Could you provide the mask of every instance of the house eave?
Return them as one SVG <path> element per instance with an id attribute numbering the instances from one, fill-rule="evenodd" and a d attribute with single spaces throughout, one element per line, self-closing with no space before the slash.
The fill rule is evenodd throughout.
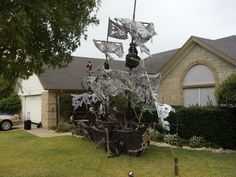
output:
<path id="1" fill-rule="evenodd" d="M 160 73 L 162 73 L 162 79 L 164 79 L 173 68 L 177 65 L 179 60 L 185 56 L 188 52 L 189 51 L 197 44 L 205 48 L 223 59 L 228 62 L 234 65 L 236 65 L 236 61 L 234 59 L 219 51 L 207 44 L 203 42 L 199 39 L 197 37 L 191 36 L 187 42 L 177 51 L 169 62 L 161 69 Z"/>

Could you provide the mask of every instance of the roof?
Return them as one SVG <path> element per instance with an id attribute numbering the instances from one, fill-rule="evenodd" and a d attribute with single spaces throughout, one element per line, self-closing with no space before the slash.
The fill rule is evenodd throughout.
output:
<path id="1" fill-rule="evenodd" d="M 179 49 L 173 49 L 175 50 L 170 50 L 168 51 L 155 54 L 154 54 L 151 56 L 145 59 L 145 61 L 146 67 L 149 73 L 156 73 L 160 72 L 163 67 L 168 63 L 173 56 Z"/>
<path id="2" fill-rule="evenodd" d="M 236 35 L 232 35 L 227 37 L 214 40 L 207 39 L 198 37 L 195 37 L 204 43 L 212 47 L 218 51 L 222 53 L 227 56 L 236 61 Z"/>
<path id="3" fill-rule="evenodd" d="M 90 60 L 93 66 L 93 70 L 97 72 L 93 73 L 92 72 L 92 76 L 96 76 L 99 71 L 99 70 L 103 65 L 105 61 L 104 59 L 94 58 L 77 57 L 73 57 L 73 59 L 71 63 L 66 68 L 56 69 L 46 67 L 44 68 L 45 72 L 44 72 L 38 76 L 41 83 L 44 89 L 47 90 L 51 89 L 58 90 L 78 90 L 83 88 L 81 83 L 82 83 L 84 77 L 89 75 L 88 74 L 88 70 L 87 65 Z M 110 68 L 117 69 L 127 70 L 128 68 L 125 67 L 125 62 L 123 61 L 113 60 L 109 62 Z"/>
<path id="4" fill-rule="evenodd" d="M 175 55 L 181 51 L 183 47 L 194 41 L 198 43 L 202 43 L 209 48 L 211 48 L 219 52 L 225 56 L 229 57 L 231 60 L 236 62 L 236 35 L 232 35 L 234 36 L 231 36 L 214 40 L 207 39 L 199 37 L 193 36 L 186 42 L 182 48 L 175 49 L 159 53 L 152 55 L 152 56 L 145 59 L 146 67 L 148 68 L 148 72 L 151 73 L 157 73 L 161 71 L 171 60 Z"/>

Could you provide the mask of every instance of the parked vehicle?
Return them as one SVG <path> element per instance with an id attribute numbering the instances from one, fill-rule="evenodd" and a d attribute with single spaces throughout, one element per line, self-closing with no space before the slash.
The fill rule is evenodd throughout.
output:
<path id="1" fill-rule="evenodd" d="M 13 127 L 11 126 L 16 126 L 22 124 L 22 120 L 21 120 L 19 115 L 18 114 L 14 114 L 0 113 L 0 129 L 4 131 L 10 130 Z"/>

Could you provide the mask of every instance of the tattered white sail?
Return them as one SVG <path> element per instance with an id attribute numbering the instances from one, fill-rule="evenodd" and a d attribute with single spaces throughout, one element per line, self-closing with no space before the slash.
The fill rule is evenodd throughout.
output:
<path id="1" fill-rule="evenodd" d="M 159 74 L 151 75 L 149 75 L 149 79 L 151 83 L 151 87 L 152 88 L 148 87 L 146 75 L 142 72 L 130 72 L 119 70 L 106 70 L 104 74 L 99 76 L 96 80 L 96 81 L 90 83 L 89 85 L 92 90 L 103 98 L 105 98 L 109 96 L 114 96 L 125 93 L 126 91 L 130 91 L 131 96 L 133 101 L 143 101 L 146 105 L 146 107 L 150 107 L 150 105 L 154 103 L 153 102 L 152 93 L 156 93 L 157 89 L 158 81 L 159 83 L 160 76 Z"/>
<path id="2" fill-rule="evenodd" d="M 109 54 L 111 53 L 115 54 L 119 57 L 122 57 L 124 53 L 123 51 L 123 47 L 122 43 L 118 42 L 110 42 L 108 41 L 96 40 L 95 39 L 93 40 L 96 47 L 102 52 L 106 55 L 107 55 L 109 59 L 113 59 L 111 55 Z"/>
<path id="3" fill-rule="evenodd" d="M 101 101 L 95 93 L 84 93 L 82 94 L 77 95 L 73 94 L 71 95 L 72 97 L 72 105 L 74 108 L 75 109 L 79 108 L 77 107 L 82 107 L 83 104 L 87 106 L 92 104 L 93 103 L 98 103 L 96 102 Z"/>
<path id="4" fill-rule="evenodd" d="M 144 102 L 143 110 L 153 111 L 157 111 L 160 123 L 165 130 L 169 131 L 170 127 L 168 121 L 165 120 L 169 115 L 171 111 L 175 112 L 175 110 L 170 106 L 166 104 L 162 104 L 157 101 L 155 93 L 157 93 L 157 89 L 158 83 L 160 79 L 160 74 L 148 75 L 148 80 L 144 72 L 139 72 L 135 71 L 129 72 L 121 70 L 105 70 L 103 74 L 98 76 L 95 80 L 89 82 L 89 86 L 93 93 L 91 94 L 86 93 L 78 95 L 73 95 L 72 104 L 75 109 L 82 106 L 83 104 L 87 106 L 98 101 L 100 101 L 106 104 L 106 100 L 111 96 L 116 96 L 122 94 L 129 90 L 131 99 L 133 102 L 140 101 Z"/>
<path id="5" fill-rule="evenodd" d="M 149 50 L 144 44 L 145 43 L 151 39 L 156 33 L 154 28 L 154 24 L 152 23 L 145 23 L 138 21 L 134 21 L 130 19 L 126 18 L 118 18 L 117 21 L 121 23 L 128 32 L 129 32 L 133 39 L 135 44 L 136 43 L 139 47 L 140 46 L 141 51 L 146 53 L 149 55 L 150 55 L 150 51 Z"/>

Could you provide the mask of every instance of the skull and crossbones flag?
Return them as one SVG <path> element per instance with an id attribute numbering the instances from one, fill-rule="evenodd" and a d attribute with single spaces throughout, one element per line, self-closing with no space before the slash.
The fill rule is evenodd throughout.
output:
<path id="1" fill-rule="evenodd" d="M 128 33 L 124 27 L 115 22 L 110 19 L 109 18 L 108 31 L 108 36 L 111 37 L 118 39 L 124 39 L 122 40 L 128 39 L 128 37 L 127 33 Z"/>

